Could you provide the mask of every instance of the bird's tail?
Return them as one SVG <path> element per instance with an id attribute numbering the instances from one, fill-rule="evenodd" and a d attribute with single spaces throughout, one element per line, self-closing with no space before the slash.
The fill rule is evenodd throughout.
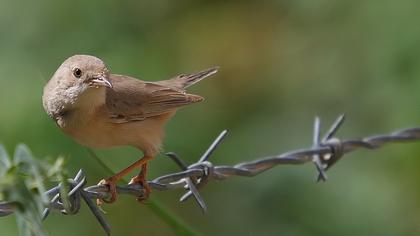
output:
<path id="1" fill-rule="evenodd" d="M 218 69 L 218 67 L 214 67 L 209 69 L 208 69 L 198 72 L 190 74 L 182 75 L 180 75 L 178 79 L 183 81 L 183 88 L 186 88 L 200 81 L 205 78 L 217 73 Z"/>
<path id="2" fill-rule="evenodd" d="M 194 73 L 188 74 L 182 74 L 171 79 L 163 81 L 159 81 L 158 83 L 166 86 L 184 90 L 186 88 L 200 81 L 205 78 L 210 76 L 214 74 L 218 71 L 218 67 L 215 67 L 208 69 Z"/>

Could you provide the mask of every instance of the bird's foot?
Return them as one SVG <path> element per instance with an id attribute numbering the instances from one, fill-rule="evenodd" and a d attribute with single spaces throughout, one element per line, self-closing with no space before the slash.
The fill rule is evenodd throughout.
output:
<path id="1" fill-rule="evenodd" d="M 131 179 L 129 183 L 129 185 L 134 184 L 139 184 L 143 186 L 143 193 L 141 197 L 137 197 L 137 201 L 144 203 L 149 197 L 151 190 L 150 185 L 149 185 L 147 180 L 144 175 L 140 174 Z"/>
<path id="2" fill-rule="evenodd" d="M 112 203 L 116 201 L 117 197 L 116 181 L 113 177 L 107 179 L 103 179 L 97 184 L 100 185 L 107 185 L 109 188 L 110 199 L 97 199 L 97 205 L 101 205 L 105 203 Z"/>

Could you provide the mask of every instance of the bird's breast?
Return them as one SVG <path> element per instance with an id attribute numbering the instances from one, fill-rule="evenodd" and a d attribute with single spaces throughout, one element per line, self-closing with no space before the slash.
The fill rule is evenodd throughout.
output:
<path id="1" fill-rule="evenodd" d="M 171 114 L 166 114 L 156 117 L 148 118 L 142 121 L 138 121 L 122 123 L 119 124 L 110 122 L 105 110 L 97 107 L 97 109 L 79 109 L 72 112 L 65 122 L 66 125 L 62 128 L 64 132 L 74 138 L 79 143 L 86 146 L 94 148 L 110 148 L 120 146 L 133 146 L 138 148 L 143 151 L 153 155 L 159 152 L 162 139 L 164 135 L 163 128 L 166 121 L 170 118 Z"/>

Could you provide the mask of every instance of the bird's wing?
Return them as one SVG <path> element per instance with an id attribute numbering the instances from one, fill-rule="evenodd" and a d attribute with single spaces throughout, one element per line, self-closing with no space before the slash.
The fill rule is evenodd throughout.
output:
<path id="1" fill-rule="evenodd" d="M 184 91 L 173 88 L 157 83 L 141 81 L 131 77 L 120 75 L 110 75 L 110 80 L 112 84 L 113 88 L 107 89 L 106 96 L 106 107 L 111 122 L 116 123 L 124 123 L 134 121 L 140 121 L 150 117 L 158 116 L 172 111 L 176 108 L 203 100 L 202 96 L 187 94 Z"/>

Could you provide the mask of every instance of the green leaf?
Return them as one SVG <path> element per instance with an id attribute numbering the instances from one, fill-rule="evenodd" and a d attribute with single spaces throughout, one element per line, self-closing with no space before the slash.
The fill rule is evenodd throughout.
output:
<path id="1" fill-rule="evenodd" d="M 28 184 L 34 191 L 38 191 L 40 193 L 45 193 L 46 189 L 43 182 L 48 170 L 48 168 L 42 168 L 41 162 L 36 160 L 31 153 L 28 147 L 23 144 L 19 144 L 16 149 L 14 157 L 14 163 L 22 167 L 23 174 L 31 176 L 33 178 L 27 178 Z M 39 194 L 43 202 L 46 203 L 48 202 L 48 197 L 43 194 Z"/>
<path id="2" fill-rule="evenodd" d="M 25 236 L 28 235 L 43 236 L 47 234 L 42 224 L 41 214 L 43 207 L 42 201 L 40 195 L 33 194 L 27 187 L 24 180 L 22 179 L 15 188 L 10 197 L 9 197 L 11 201 L 18 202 L 19 206 L 15 214 L 20 234 Z"/>
<path id="3" fill-rule="evenodd" d="M 11 202 L 15 207 L 15 215 L 20 234 L 26 236 L 43 236 L 47 234 L 42 224 L 42 220 L 41 216 L 45 206 L 49 201 L 48 196 L 45 195 L 45 181 L 56 181 L 66 182 L 67 180 L 64 168 L 64 162 L 63 158 L 58 158 L 52 165 L 45 161 L 37 159 L 32 155 L 28 147 L 22 144 L 17 146 L 12 161 L 10 160 L 4 147 L 0 145 L 0 196 L 3 201 Z M 66 192 L 63 187 L 62 193 L 66 196 Z M 63 201 L 67 200 L 64 196 Z"/>
<path id="4" fill-rule="evenodd" d="M 0 144 L 0 176 L 1 176 L 6 172 L 9 167 L 10 169 L 11 164 L 10 159 L 6 150 L 3 145 Z"/>
<path id="5" fill-rule="evenodd" d="M 20 144 L 16 147 L 13 159 L 13 164 L 17 166 L 22 174 L 28 174 L 30 175 L 34 173 L 32 173 L 33 167 L 33 159 L 31 154 L 29 150 L 25 145 L 21 144 Z"/>

